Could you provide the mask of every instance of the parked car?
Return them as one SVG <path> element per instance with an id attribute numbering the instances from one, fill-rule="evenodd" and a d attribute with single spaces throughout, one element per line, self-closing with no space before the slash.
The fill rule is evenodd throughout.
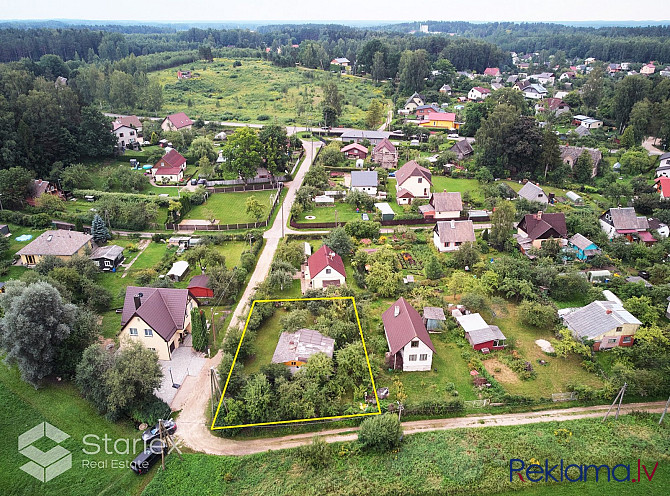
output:
<path id="1" fill-rule="evenodd" d="M 451 139 L 455 139 L 459 138 L 459 134 L 457 133 L 450 133 L 449 135 L 448 133 L 448 138 Z"/>
<path id="2" fill-rule="evenodd" d="M 145 447 L 144 451 L 141 453 L 131 462 L 130 467 L 133 471 L 140 475 L 141 475 L 149 471 L 150 469 L 161 456 L 161 452 L 167 454 L 168 449 L 167 445 L 159 440 L 153 439 L 155 440 Z"/>
<path id="3" fill-rule="evenodd" d="M 206 179 L 199 179 L 197 182 L 198 185 L 206 185 L 207 181 Z"/>
<path id="4" fill-rule="evenodd" d="M 195 178 L 192 178 L 190 182 L 191 185 L 196 185 L 198 182 L 199 181 Z"/>
<path id="5" fill-rule="evenodd" d="M 150 428 L 145 430 L 142 435 L 142 439 L 147 446 L 152 440 L 160 437 L 159 424 L 157 424 Z M 163 425 L 167 433 L 171 435 L 177 430 L 177 425 L 175 421 L 169 419 L 163 421 Z"/>

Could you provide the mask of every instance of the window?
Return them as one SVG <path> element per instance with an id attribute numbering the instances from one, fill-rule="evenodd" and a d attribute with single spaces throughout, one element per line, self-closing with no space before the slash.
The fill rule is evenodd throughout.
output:
<path id="1" fill-rule="evenodd" d="M 153 336 L 153 332 L 152 329 L 144 329 L 144 336 L 147 337 L 151 337 Z"/>
<path id="2" fill-rule="evenodd" d="M 157 350 L 155 348 L 151 347 L 148 349 L 155 352 Z"/>
<path id="3" fill-rule="evenodd" d="M 427 360 L 427 356 L 429 355 L 425 354 L 420 354 L 419 359 L 421 361 L 425 361 Z"/>
<path id="4" fill-rule="evenodd" d="M 623 336 L 622 342 L 625 343 L 630 343 L 632 340 L 633 339 L 629 336 L 625 336 L 624 338 Z"/>
<path id="5" fill-rule="evenodd" d="M 419 346 L 419 342 L 418 340 L 416 341 L 412 341 L 411 343 L 411 347 L 414 348 L 418 348 Z"/>
<path id="6" fill-rule="evenodd" d="M 409 355 L 409 361 L 416 361 L 417 359 L 417 355 L 415 354 L 411 354 L 413 355 Z"/>
<path id="7" fill-rule="evenodd" d="M 622 332 L 623 328 L 621 327 L 617 327 L 616 330 L 617 334 L 619 332 Z"/>
<path id="8" fill-rule="evenodd" d="M 418 183 L 422 183 L 422 178 L 418 178 Z"/>
<path id="9" fill-rule="evenodd" d="M 331 274 L 331 270 L 330 268 L 326 268 L 326 274 Z"/>
<path id="10" fill-rule="evenodd" d="M 110 267 L 112 266 L 112 262 L 108 260 L 106 260 L 105 259 L 104 264 L 106 267 Z"/>
<path id="11" fill-rule="evenodd" d="M 138 330 L 135 328 L 130 328 L 129 330 L 129 334 L 132 336 L 137 336 L 138 334 Z"/>
<path id="12" fill-rule="evenodd" d="M 124 133 L 120 133 L 119 136 L 120 137 L 124 137 Z"/>
<path id="13" fill-rule="evenodd" d="M 608 339 L 608 343 L 613 344 L 617 342 L 617 339 L 615 338 L 611 339 Z"/>

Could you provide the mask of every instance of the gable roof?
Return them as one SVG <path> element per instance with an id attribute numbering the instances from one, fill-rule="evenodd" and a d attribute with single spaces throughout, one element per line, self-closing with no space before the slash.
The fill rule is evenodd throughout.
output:
<path id="1" fill-rule="evenodd" d="M 441 243 L 460 242 L 458 243 L 470 242 L 474 242 L 475 240 L 474 226 L 471 220 L 456 221 L 452 220 L 450 221 L 441 221 L 437 222 L 434 230 L 436 230 Z"/>
<path id="2" fill-rule="evenodd" d="M 639 230 L 637 229 L 645 230 L 649 228 L 646 217 L 637 217 L 634 207 L 617 207 L 615 208 L 610 208 L 609 211 L 612 221 L 612 225 L 618 230 Z"/>
<path id="3" fill-rule="evenodd" d="M 479 313 L 472 313 L 470 314 L 462 315 L 455 317 L 459 325 L 463 328 L 465 332 L 470 332 L 484 329 L 488 328 L 488 325 Z"/>
<path id="4" fill-rule="evenodd" d="M 315 330 L 302 328 L 292 333 L 286 332 L 282 332 L 279 339 L 272 358 L 272 363 L 283 363 L 293 361 L 297 361 L 306 362 L 313 355 L 319 353 L 325 353 L 328 357 L 333 358 L 335 340 L 322 334 Z"/>
<path id="5" fill-rule="evenodd" d="M 567 228 L 564 213 L 543 213 L 539 212 L 536 214 L 526 214 L 517 227 L 525 232 L 530 240 L 541 239 L 547 239 L 551 237 L 567 238 Z"/>
<path id="6" fill-rule="evenodd" d="M 382 319 L 391 354 L 395 354 L 411 341 L 417 337 L 435 353 L 435 349 L 420 315 L 402 296 L 397 301 L 390 306 L 382 315 Z M 395 316 L 396 306 L 399 313 Z"/>
<path id="7" fill-rule="evenodd" d="M 473 149 L 469 141 L 465 139 L 458 141 L 454 144 L 450 150 L 460 155 L 465 156 L 473 153 Z"/>
<path id="8" fill-rule="evenodd" d="M 491 90 L 489 89 L 477 86 L 475 87 L 472 88 L 472 89 L 477 91 L 482 94 L 486 94 L 491 92 Z"/>
<path id="9" fill-rule="evenodd" d="M 17 252 L 17 255 L 31 255 L 44 256 L 48 255 L 61 256 L 72 256 L 78 252 L 81 248 L 92 240 L 92 236 L 78 231 L 58 230 L 47 230 L 30 243 Z"/>
<path id="10" fill-rule="evenodd" d="M 569 239 L 569 243 L 582 250 L 586 250 L 590 246 L 594 244 L 594 243 L 584 236 L 578 233 L 574 235 Z"/>
<path id="11" fill-rule="evenodd" d="M 188 289 L 195 288 L 208 288 L 209 276 L 204 274 L 198 275 L 192 277 L 189 282 Z"/>
<path id="12" fill-rule="evenodd" d="M 118 256 L 122 254 L 124 249 L 117 245 L 108 245 L 94 248 L 89 258 L 92 259 L 100 259 L 115 260 Z"/>
<path id="13" fill-rule="evenodd" d="M 178 152 L 174 148 L 166 154 L 157 161 L 153 168 L 158 169 L 164 168 L 166 169 L 181 168 L 182 165 L 186 163 L 186 159 Z"/>
<path id="14" fill-rule="evenodd" d="M 313 277 L 319 274 L 325 267 L 330 267 L 339 273 L 339 274 L 345 278 L 346 274 L 342 258 L 329 247 L 324 244 L 312 255 L 308 259 L 307 263 L 309 268 L 310 276 Z"/>
<path id="15" fill-rule="evenodd" d="M 180 129 L 189 126 L 193 125 L 193 121 L 183 112 L 173 114 L 169 115 L 165 118 L 173 124 L 175 128 Z"/>
<path id="16" fill-rule="evenodd" d="M 340 152 L 344 153 L 353 150 L 358 150 L 362 152 L 367 154 L 368 152 L 368 148 L 358 143 L 352 143 L 347 145 L 340 149 Z"/>
<path id="17" fill-rule="evenodd" d="M 136 315 L 139 317 L 167 342 L 172 338 L 177 329 L 183 329 L 186 313 L 188 298 L 188 289 L 139 287 L 129 286 L 126 291 L 121 321 L 122 328 Z M 142 293 L 139 308 L 135 308 L 134 296 Z"/>
<path id="18" fill-rule="evenodd" d="M 594 167 L 600 163 L 602 159 L 602 153 L 600 150 L 592 148 L 580 147 L 565 145 L 559 145 L 559 149 L 561 154 L 561 158 L 564 162 L 567 158 L 572 159 L 573 162 L 577 160 L 581 154 L 585 151 L 587 151 L 591 157 Z M 586 128 L 579 126 L 577 130 Z"/>
<path id="19" fill-rule="evenodd" d="M 429 170 L 421 166 L 415 161 L 411 160 L 398 169 L 395 174 L 396 179 L 399 186 L 403 184 L 406 180 L 413 176 L 419 176 L 424 178 L 428 180 L 428 182 L 432 184 L 431 177 L 432 179 L 432 175 Z"/>
<path id="20" fill-rule="evenodd" d="M 548 203 L 548 199 L 546 193 L 539 186 L 535 184 L 530 181 L 528 181 L 519 191 L 517 194 L 520 197 L 525 199 L 529 201 L 539 202 L 544 204 Z"/>
<path id="21" fill-rule="evenodd" d="M 455 211 L 459 211 L 463 210 L 462 200 L 460 192 L 443 192 L 439 193 L 433 193 L 428 203 L 433 206 L 436 212 Z"/>
<path id="22" fill-rule="evenodd" d="M 543 102 L 543 107 L 548 110 L 556 110 L 562 107 L 569 107 L 562 99 L 550 97 L 551 98 L 546 98 Z"/>
<path id="23" fill-rule="evenodd" d="M 626 323 L 642 325 L 640 321 L 628 311 L 624 309 L 622 305 L 616 302 L 608 301 L 594 301 L 588 305 L 568 313 L 563 316 L 563 320 L 566 326 L 572 330 L 574 334 L 581 338 L 594 339 L 611 330 L 621 326 Z"/>
<path id="24" fill-rule="evenodd" d="M 122 126 L 132 127 L 133 128 L 138 129 L 142 127 L 142 124 L 138 117 L 134 115 L 128 116 L 120 116 L 116 118 L 115 122 L 118 122 Z"/>
<path id="25" fill-rule="evenodd" d="M 470 337 L 470 341 L 472 345 L 477 345 L 492 341 L 499 340 L 505 340 L 506 338 L 498 326 L 493 325 L 489 325 L 485 328 L 481 329 L 467 332 L 468 336 Z"/>
<path id="26" fill-rule="evenodd" d="M 425 120 L 434 121 L 444 121 L 455 122 L 455 117 L 456 119 L 455 113 L 449 113 L 440 111 L 442 112 L 432 112 L 427 115 Z"/>
<path id="27" fill-rule="evenodd" d="M 349 59 L 348 59 L 345 57 L 337 57 L 336 59 L 335 57 L 331 63 L 335 63 L 339 64 L 344 63 L 350 63 Z"/>
<path id="28" fill-rule="evenodd" d="M 388 137 L 389 133 L 373 130 L 369 130 L 347 129 L 341 136 L 342 141 L 346 141 L 356 139 L 366 139 L 370 140 L 375 139 L 383 139 Z"/>
<path id="29" fill-rule="evenodd" d="M 386 149 L 394 153 L 396 152 L 396 148 L 388 138 L 384 138 L 374 147 L 373 152 L 374 153 L 380 152 L 384 149 Z"/>
<path id="30" fill-rule="evenodd" d="M 528 92 L 534 92 L 540 94 L 546 94 L 547 92 L 546 88 L 539 84 L 533 84 L 530 84 L 523 89 L 523 91 Z"/>
<path id="31" fill-rule="evenodd" d="M 484 75 L 491 76 L 496 76 L 500 75 L 500 71 L 499 68 L 495 67 L 487 67 L 484 72 Z"/>
<path id="32" fill-rule="evenodd" d="M 425 102 L 425 98 L 420 94 L 418 92 L 414 92 L 407 100 L 405 104 L 405 106 L 410 103 L 414 102 L 414 99 L 417 98 L 421 100 L 423 102 Z"/>
<path id="33" fill-rule="evenodd" d="M 658 158 L 661 160 L 663 160 L 670 159 L 670 152 L 667 152 L 663 154 Z"/>
<path id="34" fill-rule="evenodd" d="M 351 171 L 351 187 L 376 187 L 378 184 L 378 175 L 377 171 Z"/>

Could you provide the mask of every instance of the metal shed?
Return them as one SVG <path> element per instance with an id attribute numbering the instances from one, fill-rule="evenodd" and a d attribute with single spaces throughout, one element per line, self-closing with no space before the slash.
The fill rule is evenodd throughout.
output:
<path id="1" fill-rule="evenodd" d="M 381 215 L 381 220 L 394 220 L 395 213 L 388 203 L 383 202 L 381 203 L 374 203 L 375 207 L 380 211 Z"/>

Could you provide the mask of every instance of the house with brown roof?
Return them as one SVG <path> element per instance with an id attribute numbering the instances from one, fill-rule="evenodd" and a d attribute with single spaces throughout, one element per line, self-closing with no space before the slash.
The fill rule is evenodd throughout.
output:
<path id="1" fill-rule="evenodd" d="M 383 138 L 374 148 L 372 152 L 372 162 L 380 164 L 385 169 L 395 168 L 397 166 L 398 158 L 398 153 L 395 147 L 388 138 Z"/>
<path id="2" fill-rule="evenodd" d="M 592 160 L 593 168 L 591 176 L 595 177 L 597 173 L 599 165 L 602 160 L 602 152 L 597 149 L 564 145 L 560 145 L 559 149 L 561 156 L 561 160 L 573 169 L 575 164 L 584 151 L 588 152 Z"/>
<path id="3" fill-rule="evenodd" d="M 50 194 L 55 195 L 63 199 L 65 198 L 64 193 L 54 184 L 44 180 L 40 179 L 35 179 L 30 187 L 30 191 L 29 196 L 25 199 L 28 204 L 32 206 L 36 206 L 36 200 L 44 194 Z"/>
<path id="4" fill-rule="evenodd" d="M 562 100 L 558 98 L 545 98 L 544 100 L 535 105 L 536 112 L 543 111 L 550 112 L 556 115 L 559 115 L 570 111 L 570 107 Z"/>
<path id="5" fill-rule="evenodd" d="M 170 360 L 175 349 L 179 348 L 184 342 L 191 329 L 190 311 L 198 306 L 197 300 L 190 295 L 188 289 L 156 288 L 128 286 L 126 292 L 121 320 L 121 332 L 118 339 L 122 348 L 133 342 L 138 342 L 157 353 L 159 360 Z"/>
<path id="6" fill-rule="evenodd" d="M 323 335 L 315 330 L 303 328 L 293 332 L 282 332 L 279 339 L 272 358 L 272 363 L 281 363 L 288 367 L 289 371 L 294 374 L 315 354 L 322 353 L 331 358 L 333 357 L 335 341 L 334 339 Z"/>
<path id="7" fill-rule="evenodd" d="M 431 196 L 428 204 L 420 206 L 419 210 L 425 218 L 432 218 L 438 220 L 458 219 L 463 209 L 462 201 L 460 192 L 446 192 L 434 193 Z"/>
<path id="8" fill-rule="evenodd" d="M 162 121 L 161 126 L 162 131 L 182 131 L 191 129 L 193 122 L 184 112 L 181 112 L 169 115 Z"/>
<path id="9" fill-rule="evenodd" d="M 49 255 L 54 256 L 67 261 L 76 255 L 85 256 L 93 249 L 93 239 L 91 235 L 76 231 L 60 230 L 47 230 L 30 243 L 17 252 L 20 257 L 22 264 L 26 266 L 33 266 L 40 262 L 42 258 Z"/>
<path id="10" fill-rule="evenodd" d="M 649 231 L 649 224 L 646 217 L 637 215 L 633 207 L 618 207 L 616 208 L 610 208 L 601 215 L 599 221 L 601 228 L 608 236 L 610 240 L 619 236 L 624 236 L 631 241 L 642 241 L 648 244 L 653 244 L 656 240 Z"/>
<path id="11" fill-rule="evenodd" d="M 173 182 L 178 182 L 183 179 L 184 171 L 186 168 L 186 158 L 174 149 L 172 149 L 158 160 L 151 170 L 152 175 L 156 183 Z"/>
<path id="12" fill-rule="evenodd" d="M 346 274 L 342 258 L 329 247 L 324 244 L 312 255 L 308 258 L 304 273 L 305 279 L 309 284 L 310 288 L 317 289 L 325 288 L 329 286 L 340 286 L 345 284 Z"/>
<path id="13" fill-rule="evenodd" d="M 567 228 L 564 213 L 544 213 L 540 210 L 535 214 L 526 214 L 517 227 L 518 231 L 517 240 L 524 254 L 530 247 L 541 248 L 542 243 L 550 239 L 559 240 L 562 246 L 567 246 Z"/>
<path id="14" fill-rule="evenodd" d="M 464 140 L 458 141 L 454 144 L 450 150 L 456 154 L 459 161 L 463 160 L 474 153 L 471 143 L 466 139 L 462 139 Z"/>
<path id="15" fill-rule="evenodd" d="M 416 161 L 413 160 L 408 162 L 398 169 L 395 174 L 396 182 L 396 199 L 398 204 L 411 204 L 412 200 L 416 198 L 429 198 L 432 185 L 432 175 L 429 170 L 419 165 Z"/>
<path id="16" fill-rule="evenodd" d="M 402 296 L 382 314 L 382 321 L 389 350 L 386 354 L 386 362 L 388 366 L 396 370 L 411 371 L 430 371 L 432 367 L 432 359 L 435 349 L 422 318 L 418 313 Z"/>
<path id="17" fill-rule="evenodd" d="M 344 154 L 347 159 L 361 159 L 366 160 L 368 153 L 368 148 L 358 143 L 350 143 L 342 148 L 340 151 Z"/>
<path id="18" fill-rule="evenodd" d="M 472 101 L 483 100 L 491 94 L 491 90 L 487 88 L 477 86 L 472 88 L 471 88 L 468 94 L 468 99 Z"/>
<path id="19" fill-rule="evenodd" d="M 472 220 L 464 220 L 460 221 L 452 220 L 450 221 L 439 221 L 434 228 L 433 233 L 433 241 L 436 248 L 441 252 L 446 252 L 457 251 L 464 242 L 475 242 L 474 226 Z"/>

